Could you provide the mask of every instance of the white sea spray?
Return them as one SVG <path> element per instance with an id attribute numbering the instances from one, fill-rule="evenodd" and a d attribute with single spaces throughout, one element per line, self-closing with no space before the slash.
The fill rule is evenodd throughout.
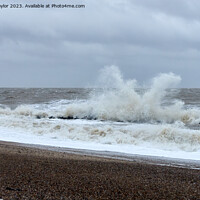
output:
<path id="1" fill-rule="evenodd" d="M 71 116 L 75 118 L 90 118 L 102 120 L 122 121 L 124 122 L 128 121 L 133 122 L 160 122 L 173 123 L 176 121 L 181 121 L 184 123 L 200 123 L 200 109 L 190 109 L 186 110 L 183 108 L 184 102 L 177 100 L 171 105 L 166 106 L 162 106 L 162 102 L 166 95 L 166 89 L 170 87 L 175 87 L 181 80 L 180 76 L 176 76 L 176 75 L 172 73 L 164 74 L 159 74 L 157 77 L 153 78 L 152 83 L 150 87 L 144 94 L 140 94 L 136 92 L 137 85 L 135 80 L 123 80 L 122 76 L 118 68 L 114 66 L 103 68 L 101 75 L 101 79 L 109 89 L 105 89 L 102 93 L 97 95 L 93 95 L 90 99 L 82 103 L 77 103 L 75 102 L 66 106 L 65 117 Z"/>

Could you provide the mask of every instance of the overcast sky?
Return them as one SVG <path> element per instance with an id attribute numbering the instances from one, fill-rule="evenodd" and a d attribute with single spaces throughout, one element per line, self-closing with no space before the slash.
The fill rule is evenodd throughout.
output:
<path id="1" fill-rule="evenodd" d="M 94 85 L 98 76 L 99 70 L 105 66 L 112 65 L 117 65 L 123 74 L 125 79 L 135 79 L 142 84 L 158 74 L 172 72 L 182 77 L 182 81 L 179 87 L 200 87 L 200 0 L 61 0 L 51 0 L 50 3 L 85 4 L 85 8 L 71 9 L 0 9 L 0 87 L 85 87 Z M 9 2 L 40 3 L 47 4 L 48 0 L 14 0 Z M 8 0 L 1 0 L 0 4 L 4 3 L 8 3 Z"/>

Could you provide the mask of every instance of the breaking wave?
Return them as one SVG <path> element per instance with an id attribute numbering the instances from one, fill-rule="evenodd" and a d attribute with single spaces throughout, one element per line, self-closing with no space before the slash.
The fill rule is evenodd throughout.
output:
<path id="1" fill-rule="evenodd" d="M 181 80 L 180 76 L 176 76 L 175 74 L 171 73 L 165 74 L 161 74 L 153 79 L 148 89 L 142 94 L 136 93 L 137 85 L 136 80 L 130 80 L 124 81 L 122 75 L 119 70 L 116 66 L 110 66 L 112 67 L 107 67 L 102 70 L 100 78 L 103 83 L 106 87 L 102 93 L 98 95 L 94 95 L 88 100 L 84 102 L 80 103 L 75 102 L 66 106 L 66 111 L 64 115 L 67 117 L 78 118 L 84 118 L 104 120 L 118 121 L 125 122 L 159 122 L 172 123 L 176 121 L 180 121 L 186 124 L 194 124 L 200 122 L 200 110 L 195 108 L 196 109 L 184 109 L 184 101 L 176 100 L 169 105 L 162 106 L 162 104 L 165 99 L 166 95 L 166 89 L 170 87 L 175 87 Z"/>
<path id="2" fill-rule="evenodd" d="M 11 109 L 4 105 L 0 105 L 0 115 L 15 115 L 35 117 L 39 119 L 44 118 L 77 119 L 84 119 L 119 122 L 154 123 L 181 123 L 188 126 L 198 125 L 200 122 L 200 107 L 186 108 L 183 101 L 176 99 L 167 101 L 167 89 L 171 87 L 176 87 L 181 80 L 180 76 L 178 76 L 172 73 L 164 74 L 160 74 L 156 77 L 152 79 L 148 87 L 138 90 L 138 86 L 136 80 L 124 80 L 122 74 L 116 66 L 109 66 L 111 67 L 106 67 L 101 71 L 99 79 L 104 88 L 96 93 L 92 92 L 90 98 L 83 100 L 61 100 L 44 104 L 22 105 L 19 106 L 15 109 Z"/>
<path id="3" fill-rule="evenodd" d="M 131 145 L 168 150 L 173 151 L 179 150 L 192 152 L 200 150 L 200 111 L 199 107 L 186 108 L 183 101 L 175 99 L 168 101 L 167 97 L 168 93 L 167 88 L 174 87 L 181 81 L 181 77 L 172 73 L 164 74 L 160 74 L 151 81 L 147 88 L 139 90 L 136 80 L 124 80 L 122 74 L 115 65 L 110 67 L 105 67 L 102 71 L 99 79 L 104 88 L 101 92 L 91 93 L 90 98 L 82 100 L 60 100 L 41 104 L 21 105 L 14 109 L 9 108 L 4 105 L 0 105 L 0 128 L 4 127 L 9 128 L 15 131 L 22 131 L 39 136 L 43 135 L 49 139 L 65 141 L 68 140 L 90 142 L 94 142 L 99 144 L 120 145 Z M 62 119 L 73 119 L 71 120 L 60 120 Z"/>

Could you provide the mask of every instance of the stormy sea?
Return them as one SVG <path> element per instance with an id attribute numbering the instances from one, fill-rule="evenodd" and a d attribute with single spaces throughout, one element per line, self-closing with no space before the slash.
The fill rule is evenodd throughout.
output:
<path id="1" fill-rule="evenodd" d="M 146 86 L 140 86 L 135 79 L 128 80 L 124 80 L 123 76 L 116 66 L 107 67 L 102 70 L 99 78 L 101 87 L 87 88 L 0 88 L 0 140 L 39 145 L 45 145 L 57 147 L 63 147 L 86 150 L 91 150 L 107 152 L 116 152 L 127 154 L 154 156 L 169 158 L 200 160 L 200 89 L 196 88 L 178 88 L 181 77 L 172 73 L 160 74 L 152 79 Z"/>

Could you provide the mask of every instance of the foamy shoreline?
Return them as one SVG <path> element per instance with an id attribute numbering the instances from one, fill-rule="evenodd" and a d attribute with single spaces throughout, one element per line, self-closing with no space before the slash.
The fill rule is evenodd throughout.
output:
<path id="1" fill-rule="evenodd" d="M 157 156 L 151 156 L 135 154 L 130 154 L 117 152 L 105 151 L 98 151 L 86 149 L 81 149 L 62 147 L 51 146 L 47 145 L 29 144 L 13 142 L 4 141 L 0 140 L 0 146 L 4 145 L 29 148 L 36 150 L 45 150 L 51 152 L 58 152 L 62 153 L 75 155 L 80 156 L 87 156 L 93 158 L 117 160 L 133 162 L 142 163 L 153 165 L 164 166 L 192 169 L 200 170 L 200 161 L 198 160 L 183 159 L 177 158 L 173 158 Z"/>

